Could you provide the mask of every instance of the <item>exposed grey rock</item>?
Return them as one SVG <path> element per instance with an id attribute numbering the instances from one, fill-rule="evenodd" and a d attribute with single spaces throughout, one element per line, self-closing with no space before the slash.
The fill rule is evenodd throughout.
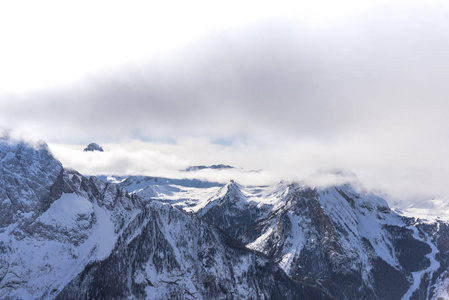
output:
<path id="1" fill-rule="evenodd" d="M 103 152 L 103 148 L 97 144 L 95 143 L 90 143 L 84 150 L 84 152 L 95 151 Z"/>
<path id="2" fill-rule="evenodd" d="M 33 145 L 27 143 L 23 141 L 17 141 L 5 137 L 0 139 L 0 232 L 10 224 L 28 219 L 32 214 L 36 214 L 46 210 L 54 200 L 51 196 L 50 188 L 62 171 L 62 164 L 54 158 L 45 142 L 39 142 Z"/>

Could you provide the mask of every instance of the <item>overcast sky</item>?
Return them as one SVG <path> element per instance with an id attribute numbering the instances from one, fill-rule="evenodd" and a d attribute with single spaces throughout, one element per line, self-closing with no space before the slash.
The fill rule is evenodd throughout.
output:
<path id="1" fill-rule="evenodd" d="M 0 126 L 48 142 L 56 156 L 66 165 L 87 174 L 107 173 L 165 175 L 193 164 L 227 163 L 249 170 L 263 169 L 264 172 L 236 175 L 245 183 L 271 182 L 281 179 L 303 178 L 319 169 L 345 168 L 354 171 L 368 188 L 382 189 L 394 198 L 415 199 L 449 196 L 449 5 L 443 1 L 278 1 L 275 5 L 260 1 L 121 1 L 16 1 L 0 4 Z M 103 145 L 107 152 L 101 155 L 81 153 L 82 147 L 93 141 Z"/>

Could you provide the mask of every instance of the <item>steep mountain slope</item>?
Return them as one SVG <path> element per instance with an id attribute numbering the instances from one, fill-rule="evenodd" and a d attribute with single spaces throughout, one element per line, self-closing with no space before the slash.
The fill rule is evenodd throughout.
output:
<path id="1" fill-rule="evenodd" d="M 48 208 L 51 203 L 50 188 L 62 170 L 62 166 L 60 162 L 54 159 L 45 143 L 39 142 L 32 146 L 20 141 L 15 141 L 3 136 L 0 140 L 0 201 L 1 205 L 0 212 L 0 232 L 4 231 L 7 226 L 15 222 L 29 218 L 34 213 L 42 212 Z"/>
<path id="2" fill-rule="evenodd" d="M 204 220 L 220 228 L 252 249 L 260 251 L 279 264 L 292 279 L 300 281 L 306 279 L 317 282 L 337 298 L 360 299 L 396 299 L 414 297 L 418 299 L 427 299 L 437 295 L 437 284 L 444 286 L 447 266 L 444 259 L 436 259 L 443 250 L 447 254 L 448 248 L 441 243 L 448 236 L 442 225 L 432 228 L 409 218 L 401 217 L 389 209 L 387 203 L 382 199 L 366 192 L 358 190 L 350 184 L 320 189 L 315 189 L 299 184 L 286 185 L 281 183 L 273 187 L 248 188 L 231 181 L 198 210 L 198 215 Z"/>
<path id="3" fill-rule="evenodd" d="M 0 234 L 0 258 L 1 262 L 0 277 L 0 297 L 32 298 L 46 296 L 56 293 L 85 267 L 89 262 L 106 258 L 110 253 L 123 226 L 140 206 L 139 199 L 126 193 L 115 186 L 110 186 L 93 178 L 88 180 L 75 172 L 67 171 L 62 171 L 52 186 L 50 198 L 51 205 L 43 212 L 35 211 L 30 217 L 6 227 L 4 232 Z"/>
<path id="4" fill-rule="evenodd" d="M 58 299 L 93 297 L 105 299 L 118 298 L 187 299 L 326 299 L 326 295 L 315 288 L 293 282 L 278 266 L 262 255 L 247 249 L 225 234 L 209 226 L 205 223 L 167 204 L 152 202 L 145 207 L 124 230 L 111 256 L 104 260 L 90 265 L 58 295 Z"/>
<path id="5" fill-rule="evenodd" d="M 309 277 L 322 280 L 322 284 L 337 298 L 365 299 L 390 297 L 397 299 L 408 289 L 408 283 L 405 276 L 400 273 L 401 266 L 394 255 L 392 242 L 393 238 L 385 226 L 395 226 L 402 221 L 395 215 L 391 215 L 386 204 L 377 198 L 364 199 L 351 194 L 348 187 L 329 188 L 321 191 L 301 186 L 292 186 L 284 206 L 273 212 L 264 220 L 260 221 L 241 238 L 249 243 L 249 247 L 263 252 L 271 257 L 293 278 Z M 427 246 L 418 244 L 413 246 Z M 390 278 L 387 282 L 384 277 Z"/>
<path id="6" fill-rule="evenodd" d="M 137 196 L 129 196 L 127 192 L 114 185 L 108 184 L 93 177 L 88 179 L 73 171 L 63 169 L 59 161 L 54 158 L 45 143 L 41 142 L 31 145 L 22 141 L 15 141 L 4 137 L 0 142 L 1 163 L 0 174 L 0 195 L 2 203 L 0 207 L 0 298 L 37 298 L 55 293 L 72 279 L 91 261 L 107 257 L 115 243 L 118 232 L 141 205 L 140 200 Z"/>
<path id="7" fill-rule="evenodd" d="M 270 193 L 270 190 L 258 193 L 255 190 L 247 189 L 233 181 L 221 189 L 216 196 L 209 199 L 208 203 L 198 211 L 198 215 L 208 222 L 217 226 L 231 235 L 236 238 L 240 238 L 243 233 L 257 220 L 264 217 L 273 209 L 274 205 L 279 204 L 283 195 L 287 191 L 287 187 L 281 183 Z"/>
<path id="8" fill-rule="evenodd" d="M 282 183 L 272 186 L 242 186 L 233 181 L 225 185 L 201 181 L 131 176 L 120 178 L 87 178 L 75 171 L 64 169 L 52 155 L 45 143 L 29 144 L 4 138 L 0 142 L 0 282 L 0 298 L 20 298 L 173 299 L 440 299 L 447 299 L 449 294 L 449 224 L 442 221 L 432 223 L 404 217 L 391 210 L 383 199 L 360 189 L 360 184 L 345 184 L 324 188 L 315 188 L 303 183 Z"/>
<path id="9" fill-rule="evenodd" d="M 12 218 L 2 220 L 5 225 L 0 234 L 0 298 L 78 298 L 82 297 L 119 298 L 125 297 L 159 299 L 258 298 L 281 298 L 294 299 L 309 298 L 326 299 L 326 294 L 319 289 L 308 285 L 293 282 L 282 270 L 263 255 L 247 249 L 226 234 L 202 221 L 170 205 L 156 202 L 145 202 L 135 194 L 129 195 L 127 191 L 116 184 L 105 182 L 95 177 L 86 178 L 75 171 L 62 169 L 60 163 L 54 159 L 45 144 L 34 146 L 4 139 L 2 147 L 4 162 L 2 170 L 3 178 L 4 202 L 15 204 L 15 195 L 24 208 Z M 20 206 L 1 206 L 3 216 Z M 26 183 L 36 179 L 37 185 Z"/>

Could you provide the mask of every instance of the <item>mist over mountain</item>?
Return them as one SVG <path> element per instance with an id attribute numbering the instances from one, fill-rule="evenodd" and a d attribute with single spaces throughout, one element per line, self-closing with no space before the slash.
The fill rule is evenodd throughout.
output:
<path id="1" fill-rule="evenodd" d="M 143 175 L 175 178 L 172 173 L 193 166 L 223 164 L 251 170 L 264 170 L 262 175 L 238 178 L 242 184 L 261 184 L 271 178 L 271 184 L 283 179 L 304 178 L 319 169 L 349 168 L 354 171 L 367 187 L 384 191 L 394 200 L 446 199 L 449 194 L 449 161 L 447 157 L 449 120 L 446 115 L 448 110 L 449 44 L 448 2 L 442 0 L 428 1 L 381 0 L 301 1 L 227 1 L 219 4 L 196 0 L 186 2 L 175 0 L 154 5 L 145 1 L 104 3 L 81 1 L 69 7 L 46 0 L 38 4 L 25 0 L 33 13 L 24 14 L 23 5 L 10 0 L 0 11 L 0 30 L 4 30 L 0 75 L 0 128 L 8 128 L 44 139 L 63 164 L 88 175 Z M 93 140 L 109 151 L 102 158 L 99 152 L 77 153 Z M 221 172 L 221 183 L 233 179 Z"/>
<path id="2" fill-rule="evenodd" d="M 449 1 L 425 0 L 205 1 L 82 1 L 3 1 L 0 5 L 0 224 L 0 299 L 418 299 L 449 300 L 449 164 L 448 153 Z"/>
<path id="3" fill-rule="evenodd" d="M 449 292 L 449 223 L 405 217 L 390 209 L 385 200 L 364 189 L 354 174 L 348 171 L 333 171 L 329 175 L 342 179 L 331 185 L 319 185 L 318 174 L 302 182 L 282 182 L 267 186 L 244 186 L 233 180 L 226 184 L 181 178 L 173 179 L 143 176 L 123 176 L 86 177 L 74 170 L 64 168 L 43 142 L 31 144 L 6 137 L 0 140 L 0 294 L 2 298 L 23 298 L 72 299 L 86 298 L 179 299 L 448 299 Z"/>

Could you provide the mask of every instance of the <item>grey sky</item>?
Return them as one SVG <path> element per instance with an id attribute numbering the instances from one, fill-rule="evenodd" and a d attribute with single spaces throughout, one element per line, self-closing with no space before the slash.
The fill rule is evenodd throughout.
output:
<path id="1" fill-rule="evenodd" d="M 144 55 L 105 67 L 99 66 L 73 81 L 52 84 L 52 75 L 42 87 L 19 91 L 6 87 L 0 90 L 0 125 L 30 133 L 56 145 L 63 143 L 83 145 L 93 141 L 124 149 L 116 143 L 131 139 L 147 141 L 131 151 L 141 152 L 149 146 L 158 153 L 151 164 L 155 169 L 172 168 L 205 160 L 211 163 L 230 163 L 249 168 L 273 170 L 277 177 L 301 177 L 315 169 L 341 167 L 353 169 L 371 187 L 387 188 L 397 196 L 414 197 L 449 196 L 446 180 L 449 174 L 449 161 L 446 150 L 449 145 L 449 100 L 449 15 L 447 6 L 440 3 L 385 1 L 378 5 L 372 3 L 346 15 L 354 3 L 346 2 L 341 14 L 333 14 L 329 11 L 310 8 L 312 14 L 270 14 L 268 9 L 257 12 L 258 17 L 247 23 L 243 15 L 236 19 L 237 26 L 221 23 L 196 34 L 185 34 L 192 38 L 170 44 L 169 50 Z M 128 172 L 143 172 L 130 166 L 138 163 L 137 155 L 127 163 Z M 111 157 L 111 171 L 120 171 L 120 164 Z M 76 51 L 68 52 L 64 57 L 77 57 Z M 132 47 L 139 47 L 137 40 L 128 41 Z M 145 30 L 139 29 L 140 38 L 145 40 Z M 77 167 L 75 158 L 67 161 Z M 228 141 L 223 145 L 215 145 L 218 141 Z M 176 28 L 166 34 L 173 36 Z M 46 57 L 50 66 L 52 57 Z"/>

